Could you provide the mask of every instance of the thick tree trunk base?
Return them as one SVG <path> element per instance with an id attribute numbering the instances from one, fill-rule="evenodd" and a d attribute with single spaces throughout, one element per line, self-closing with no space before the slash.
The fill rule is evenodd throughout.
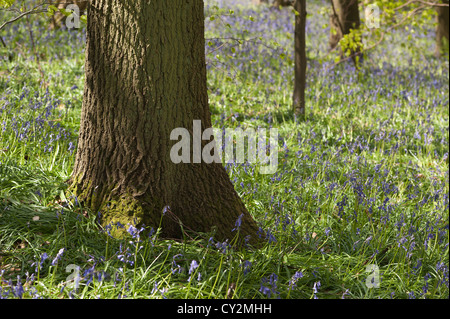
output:
<path id="1" fill-rule="evenodd" d="M 213 192 L 209 195 L 194 187 L 186 195 L 186 190 L 180 190 L 179 194 L 172 194 L 172 200 L 161 200 L 145 194 L 138 196 L 133 195 L 133 189 L 117 192 L 117 185 L 103 185 L 101 188 L 86 180 L 78 180 L 74 177 L 67 193 L 75 195 L 81 204 L 100 216 L 99 222 L 103 228 L 108 229 L 111 235 L 116 238 L 126 238 L 128 226 L 144 227 L 148 230 L 160 228 L 162 238 L 177 240 L 212 237 L 217 241 L 226 241 L 237 246 L 248 245 L 257 247 L 261 245 L 263 240 L 258 236 L 258 226 L 235 192 L 232 185 L 222 166 L 224 178 L 219 178 L 226 186 L 215 185 L 217 192 Z M 237 220 L 240 219 L 240 224 L 237 228 Z"/>
<path id="2" fill-rule="evenodd" d="M 162 238 L 185 239 L 188 232 L 193 235 L 215 232 L 214 240 L 232 242 L 238 232 L 237 243 L 243 244 L 248 235 L 250 244 L 258 243 L 258 226 L 235 191 L 227 173 L 221 163 L 174 163 L 171 158 L 171 148 L 178 142 L 170 139 L 174 129 L 183 128 L 192 134 L 195 120 L 200 120 L 202 132 L 211 126 L 211 117 L 207 97 L 204 28 L 204 6 L 202 0 L 176 0 L 134 1 L 92 0 L 89 4 L 86 34 L 86 78 L 78 146 L 70 190 L 76 195 L 81 203 L 95 214 L 101 213 L 101 224 L 105 227 L 116 224 L 142 226 L 155 229 L 161 228 Z M 241 222 L 239 232 L 235 227 L 239 218 Z M 200 150 L 211 141 L 202 141 Z M 198 154 L 192 145 L 191 157 Z"/>

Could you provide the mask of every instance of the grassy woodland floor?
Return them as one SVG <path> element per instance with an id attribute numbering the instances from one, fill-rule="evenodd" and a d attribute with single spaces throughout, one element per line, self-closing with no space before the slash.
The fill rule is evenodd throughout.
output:
<path id="1" fill-rule="evenodd" d="M 209 94 L 214 126 L 219 127 L 277 127 L 279 131 L 279 166 L 275 175 L 260 175 L 253 165 L 226 165 L 230 177 L 249 210 L 260 225 L 260 234 L 268 241 L 264 248 L 254 251 L 237 251 L 203 233 L 194 241 L 176 242 L 159 239 L 157 230 L 148 236 L 130 227 L 130 239 L 121 241 L 112 238 L 96 224 L 97 212 L 88 212 L 75 201 L 66 201 L 65 188 L 74 160 L 84 84 L 84 30 L 49 31 L 43 18 L 31 17 L 8 27 L 2 36 L 9 48 L 0 48 L 0 298 L 357 298 L 449 298 L 449 160 L 449 73 L 448 55 L 440 59 L 434 57 L 434 32 L 431 24 L 427 35 L 421 31 L 396 31 L 367 56 L 360 71 L 348 62 L 331 68 L 335 57 L 326 55 L 329 29 L 321 27 L 329 20 L 320 12 L 321 2 L 308 3 L 307 42 L 309 63 L 307 85 L 307 120 L 298 122 L 290 110 L 293 81 L 293 15 L 288 9 L 280 12 L 221 1 L 225 15 L 208 18 L 217 10 L 208 1 L 206 26 Z M 379 268 L 379 287 L 369 288 L 374 275 L 366 270 L 370 264 Z M 81 278 L 74 284 L 77 272 Z"/>

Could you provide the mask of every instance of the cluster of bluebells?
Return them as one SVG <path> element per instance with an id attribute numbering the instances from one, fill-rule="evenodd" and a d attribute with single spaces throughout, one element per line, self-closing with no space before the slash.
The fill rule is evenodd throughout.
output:
<path id="1" fill-rule="evenodd" d="M 167 299 L 166 293 L 168 292 L 168 288 L 159 288 L 161 284 L 159 282 L 155 282 L 153 287 L 151 291 L 151 295 L 158 293 L 160 294 L 163 299 Z"/>
<path id="2" fill-rule="evenodd" d="M 134 266 L 135 258 L 135 253 L 132 248 L 131 249 L 128 245 L 125 249 L 122 244 L 121 242 L 119 249 L 119 254 L 117 255 L 117 259 L 125 265 Z"/>
<path id="3" fill-rule="evenodd" d="M 2 36 L 3 40 L 7 45 L 9 49 L 14 43 L 20 43 L 21 49 L 14 52 L 15 57 L 31 62 L 37 59 L 34 46 L 38 45 L 40 55 L 48 57 L 49 62 L 60 63 L 69 59 L 78 58 L 81 50 L 86 42 L 86 33 L 76 29 L 69 29 L 63 24 L 61 30 L 56 31 L 48 27 L 48 23 L 43 23 L 40 21 L 32 19 L 28 27 L 24 27 L 23 23 L 12 23 L 9 27 L 2 30 Z M 0 59 L 7 61 L 10 57 L 1 55 Z M 40 35 L 33 40 L 32 35 Z M 6 50 L 3 52 L 9 52 L 12 50 Z"/>
<path id="4" fill-rule="evenodd" d="M 10 119 L 1 121 L 1 135 L 13 135 L 18 142 L 27 146 L 37 148 L 45 153 L 50 153 L 55 150 L 58 144 L 63 145 L 60 147 L 66 149 L 68 153 L 73 153 L 76 143 L 76 136 L 71 130 L 62 126 L 58 119 L 63 115 L 58 108 L 62 103 L 66 104 L 66 110 L 70 107 L 71 102 L 58 100 L 52 95 L 48 89 L 42 94 L 36 91 L 32 92 L 26 85 L 22 90 L 22 94 L 15 98 L 8 89 L 3 96 L 0 96 L 0 120 L 2 117 Z M 8 150 L 10 145 L 0 145 Z"/>
<path id="5" fill-rule="evenodd" d="M 24 283 L 20 276 L 17 276 L 15 283 L 11 278 L 7 281 L 3 282 L 2 278 L 3 278 L 5 270 L 1 270 L 0 273 L 0 290 L 0 299 L 13 299 L 11 298 L 20 299 L 26 298 L 37 299 L 42 299 L 42 297 L 37 290 L 32 284 L 37 280 L 34 274 L 29 275 L 27 271 Z"/>
<path id="6" fill-rule="evenodd" d="M 375 54 L 383 56 L 378 65 L 357 70 L 350 62 L 331 69 L 329 63 L 309 60 L 306 100 L 327 107 L 326 116 L 332 118 L 350 114 L 353 107 L 361 109 L 361 117 L 335 121 L 340 122 L 340 131 L 331 134 L 314 124 L 324 119 L 310 112 L 304 125 L 312 127 L 306 132 L 297 132 L 297 145 L 285 136 L 280 136 L 279 158 L 281 163 L 276 173 L 266 179 L 264 183 L 249 181 L 256 173 L 254 165 L 247 163 L 229 163 L 225 166 L 237 191 L 248 199 L 266 203 L 258 235 L 275 245 L 279 243 L 278 236 L 288 233 L 297 240 L 311 241 L 332 236 L 352 239 L 349 254 L 361 252 L 371 259 L 380 254 L 379 239 L 385 229 L 392 230 L 390 241 L 400 253 L 408 262 L 417 263 L 423 251 L 430 248 L 431 243 L 437 243 L 444 252 L 448 245 L 448 214 L 449 210 L 448 169 L 443 171 L 441 164 L 448 161 L 448 118 L 442 118 L 442 109 L 448 106 L 448 77 L 436 71 L 437 64 L 426 61 L 409 74 L 410 65 L 417 65 L 415 53 L 406 51 L 401 61 L 392 56 L 397 48 L 386 49 L 403 42 L 402 33 L 393 32 L 392 36 L 395 41 L 380 47 Z M 245 105 L 250 108 L 262 105 L 278 105 L 275 92 L 283 91 L 293 77 L 286 76 L 292 65 L 282 62 L 276 63 L 271 59 L 283 52 L 292 57 L 293 45 L 283 37 L 279 37 L 284 51 L 274 51 L 271 44 L 278 33 L 293 34 L 292 13 L 283 9 L 275 14 L 265 6 L 259 11 L 218 1 L 220 7 L 234 10 L 234 14 L 223 14 L 220 19 L 207 21 L 207 52 L 215 52 L 208 56 L 212 100 L 233 113 L 223 113 L 216 117 L 216 125 L 225 128 L 231 122 L 236 124 L 242 116 L 233 111 L 234 101 L 227 97 L 231 94 L 219 85 L 215 64 L 229 65 L 230 70 L 256 83 L 265 82 L 264 87 L 258 86 L 257 94 L 245 85 L 233 87 L 237 96 L 248 96 Z M 309 213 L 319 219 L 324 214 L 334 213 L 340 223 L 326 225 L 318 236 L 311 236 L 311 232 L 296 223 L 297 212 Z M 326 52 L 328 29 L 322 30 L 318 19 L 307 19 L 307 29 L 314 37 L 310 38 L 312 51 Z M 235 28 L 217 27 L 228 24 L 246 31 L 259 40 L 238 42 L 228 39 L 242 36 Z M 247 119 L 251 126 L 257 126 L 262 121 L 270 125 L 273 119 L 271 112 L 261 117 L 257 116 Z M 345 225 L 354 225 L 355 234 L 341 233 Z M 391 158 L 406 158 L 410 159 L 405 163 L 392 163 Z M 447 275 L 445 266 L 438 265 L 444 279 Z M 379 114 L 383 114 L 379 121 L 365 121 L 364 118 L 379 118 Z M 358 84 L 358 76 L 364 77 L 364 87 Z M 421 157 L 430 159 L 427 166 L 420 162 Z M 406 213 L 403 207 L 415 207 L 411 213 Z M 449 65 L 438 62 L 445 72 Z M 416 113 L 412 122 L 407 112 Z M 206 11 L 214 14 L 214 8 L 210 7 Z M 281 76 L 289 81 L 276 81 Z M 274 196 L 267 198 L 268 189 Z M 425 99 L 423 92 L 429 92 Z M 366 225 L 376 225 L 372 229 Z"/>
<path id="7" fill-rule="evenodd" d="M 119 247 L 119 251 L 117 255 L 117 259 L 125 265 L 134 266 L 137 253 L 143 248 L 141 241 L 141 234 L 145 229 L 143 226 L 138 228 L 133 225 L 129 224 L 127 228 L 126 227 L 127 232 L 131 235 L 132 239 L 125 247 L 121 242 Z M 120 226 L 125 227 L 119 223 L 119 228 Z"/>
<path id="8" fill-rule="evenodd" d="M 22 280 L 20 275 L 17 276 L 15 282 L 11 279 L 3 281 L 5 275 L 5 271 L 4 269 L 0 271 L 0 299 L 7 299 L 11 298 L 22 299 L 24 298 L 41 299 L 42 297 L 39 293 L 34 285 L 39 274 L 43 272 L 44 268 L 44 264 L 46 260 L 52 260 L 50 264 L 52 267 L 56 266 L 61 259 L 65 251 L 65 248 L 61 248 L 58 252 L 53 259 L 45 252 L 41 254 L 38 258 L 39 259 L 30 265 L 35 268 L 33 273 L 26 272 L 25 280 Z"/>
<path id="9" fill-rule="evenodd" d="M 278 275 L 274 273 L 273 273 L 267 277 L 263 277 L 261 280 L 261 283 L 259 291 L 263 294 L 267 296 L 267 298 L 269 298 L 273 295 L 278 296 L 279 299 L 279 292 L 277 291 Z"/>
<path id="10" fill-rule="evenodd" d="M 64 289 L 71 287 L 68 291 L 69 298 L 75 298 L 77 292 L 81 283 L 86 286 L 95 281 L 99 282 L 112 280 L 115 288 L 120 282 L 124 288 L 118 298 L 123 298 L 127 296 L 122 292 L 128 291 L 130 287 L 130 281 L 124 281 L 125 277 L 125 267 L 134 267 L 136 254 L 143 248 L 141 237 L 144 228 L 138 228 L 129 224 L 126 228 L 131 237 L 130 241 L 121 242 L 115 255 L 118 261 L 117 270 L 113 275 L 105 272 L 101 267 L 105 262 L 105 258 L 92 256 L 85 262 L 88 266 L 82 272 L 81 267 L 74 265 L 69 265 L 76 267 L 70 269 L 75 270 L 73 279 L 62 283 L 60 293 L 63 293 Z M 42 298 L 33 285 L 37 277 L 42 276 L 53 268 L 54 269 L 62 259 L 67 249 L 61 248 L 53 257 L 44 252 L 35 258 L 37 260 L 30 265 L 34 270 L 33 274 L 27 276 L 24 282 L 19 276 L 15 284 L 10 278 L 6 285 L 0 286 L 0 298 Z M 165 289 L 155 289 L 164 297 Z M 4 276 L 4 270 L 0 275 L 0 280 Z M 191 270 L 195 269 L 195 265 L 191 265 Z M 119 224 L 118 227 L 126 227 Z"/>

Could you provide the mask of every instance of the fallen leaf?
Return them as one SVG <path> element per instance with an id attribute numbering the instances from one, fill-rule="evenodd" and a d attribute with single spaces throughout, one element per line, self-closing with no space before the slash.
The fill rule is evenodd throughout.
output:
<path id="1" fill-rule="evenodd" d="M 227 292 L 226 300 L 227 299 L 232 299 L 232 297 L 233 297 L 236 286 L 236 284 L 235 283 L 231 283 L 231 284 Z"/>

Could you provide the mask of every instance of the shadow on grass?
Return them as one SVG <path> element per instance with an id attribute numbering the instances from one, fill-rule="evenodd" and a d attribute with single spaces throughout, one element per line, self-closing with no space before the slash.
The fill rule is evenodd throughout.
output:
<path id="1" fill-rule="evenodd" d="M 50 233 L 54 231 L 58 224 L 58 219 L 55 208 L 61 193 L 65 190 L 66 186 L 62 180 L 42 170 L 36 169 L 25 168 L 10 162 L 0 164 L 0 228 L 6 227 L 24 231 L 25 232 L 37 232 Z"/>

